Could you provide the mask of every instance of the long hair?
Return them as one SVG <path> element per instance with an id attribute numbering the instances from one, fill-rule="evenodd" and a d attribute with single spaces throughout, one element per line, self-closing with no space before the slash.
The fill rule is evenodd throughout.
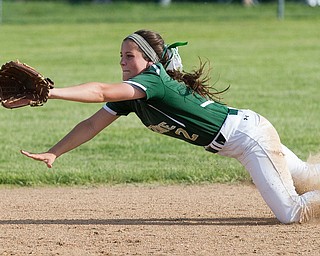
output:
<path id="1" fill-rule="evenodd" d="M 183 83 L 194 92 L 208 99 L 219 101 L 222 99 L 221 94 L 225 92 L 229 89 L 229 85 L 225 90 L 219 91 L 209 84 L 211 77 L 210 79 L 209 73 L 211 69 L 206 66 L 210 63 L 207 61 L 203 63 L 199 57 L 200 64 L 198 68 L 190 72 L 180 71 L 176 70 L 170 71 L 172 70 L 167 71 L 168 75 L 173 78 L 173 79 Z M 163 55 L 165 44 L 163 38 L 157 33 L 152 31 L 146 30 L 139 30 L 133 33 L 138 34 L 144 38 L 154 50 L 158 56 L 161 64 L 165 65 L 167 62 L 169 57 L 168 54 Z M 148 57 L 142 52 L 143 56 L 146 60 L 150 61 Z"/>

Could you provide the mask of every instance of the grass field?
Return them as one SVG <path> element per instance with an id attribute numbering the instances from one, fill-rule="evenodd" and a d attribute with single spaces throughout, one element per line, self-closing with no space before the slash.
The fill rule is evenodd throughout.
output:
<path id="1" fill-rule="evenodd" d="M 120 80 L 119 53 L 121 40 L 130 33 L 141 28 L 151 29 L 160 32 L 168 43 L 180 40 L 188 41 L 189 45 L 180 49 L 186 71 L 195 68 L 198 63 L 198 56 L 210 60 L 212 67 L 212 81 L 219 90 L 231 85 L 230 89 L 224 98 L 225 102 L 234 107 L 252 109 L 267 117 L 276 127 L 284 143 L 305 160 L 310 153 L 320 152 L 320 111 L 319 98 L 320 81 L 319 62 L 320 50 L 319 37 L 320 8 L 313 8 L 297 3 L 286 3 L 285 20 L 277 19 L 276 4 L 262 4 L 249 8 L 236 4 L 231 5 L 217 4 L 173 4 L 165 9 L 153 4 L 127 4 L 96 5 L 90 4 L 74 5 L 59 3 L 20 2 L 4 1 L 2 23 L 0 27 L 0 63 L 18 59 L 31 65 L 53 80 L 58 88 L 88 81 L 103 81 L 114 82 Z M 23 185 L 72 185 L 141 182 L 175 183 L 230 182 L 250 180 L 247 174 L 236 161 L 207 153 L 203 149 L 147 131 L 134 115 L 122 118 L 87 144 L 63 156 L 56 161 L 53 169 L 49 170 L 42 164 L 21 156 L 18 150 L 23 149 L 38 152 L 45 151 L 62 137 L 76 124 L 101 108 L 102 104 L 81 104 L 51 100 L 44 107 L 9 110 L 3 108 L 0 112 L 1 122 L 0 184 Z"/>

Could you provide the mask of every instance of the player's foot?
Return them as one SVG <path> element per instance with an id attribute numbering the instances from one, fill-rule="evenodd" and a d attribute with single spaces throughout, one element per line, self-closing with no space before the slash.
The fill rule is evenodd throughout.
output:
<path id="1" fill-rule="evenodd" d="M 298 194 L 303 194 L 307 192 L 316 190 L 320 190 L 320 163 L 316 164 L 307 163 L 305 167 L 305 169 L 301 174 L 298 179 L 294 179 L 295 187 Z"/>
<path id="2" fill-rule="evenodd" d="M 298 222 L 302 223 L 307 222 L 320 223 L 320 191 L 310 191 L 312 192 L 308 192 L 301 196 L 302 202 L 302 210 L 300 216 L 300 221 Z"/>

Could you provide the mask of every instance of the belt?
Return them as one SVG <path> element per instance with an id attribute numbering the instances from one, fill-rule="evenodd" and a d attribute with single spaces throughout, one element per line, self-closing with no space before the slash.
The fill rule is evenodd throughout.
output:
<path id="1" fill-rule="evenodd" d="M 237 115 L 238 113 L 238 109 L 230 108 L 228 110 L 228 115 Z"/>
<path id="2" fill-rule="evenodd" d="M 226 141 L 226 139 L 221 132 L 222 131 L 219 131 L 211 143 L 207 146 L 205 146 L 205 149 L 210 152 L 214 153 L 218 153 L 222 148 L 224 145 Z M 228 115 L 236 115 L 238 114 L 238 110 L 237 109 L 229 108 L 228 111 Z"/>

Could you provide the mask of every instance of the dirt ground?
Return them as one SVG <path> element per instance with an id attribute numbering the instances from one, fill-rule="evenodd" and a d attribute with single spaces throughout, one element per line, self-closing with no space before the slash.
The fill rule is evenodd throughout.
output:
<path id="1" fill-rule="evenodd" d="M 216 185 L 186 186 L 122 186 L 79 188 L 0 188 L 0 255 L 69 255 L 74 256 L 93 255 L 252 255 L 320 255 L 320 224 L 303 224 L 283 225 L 276 220 L 261 198 L 253 185 Z"/>

